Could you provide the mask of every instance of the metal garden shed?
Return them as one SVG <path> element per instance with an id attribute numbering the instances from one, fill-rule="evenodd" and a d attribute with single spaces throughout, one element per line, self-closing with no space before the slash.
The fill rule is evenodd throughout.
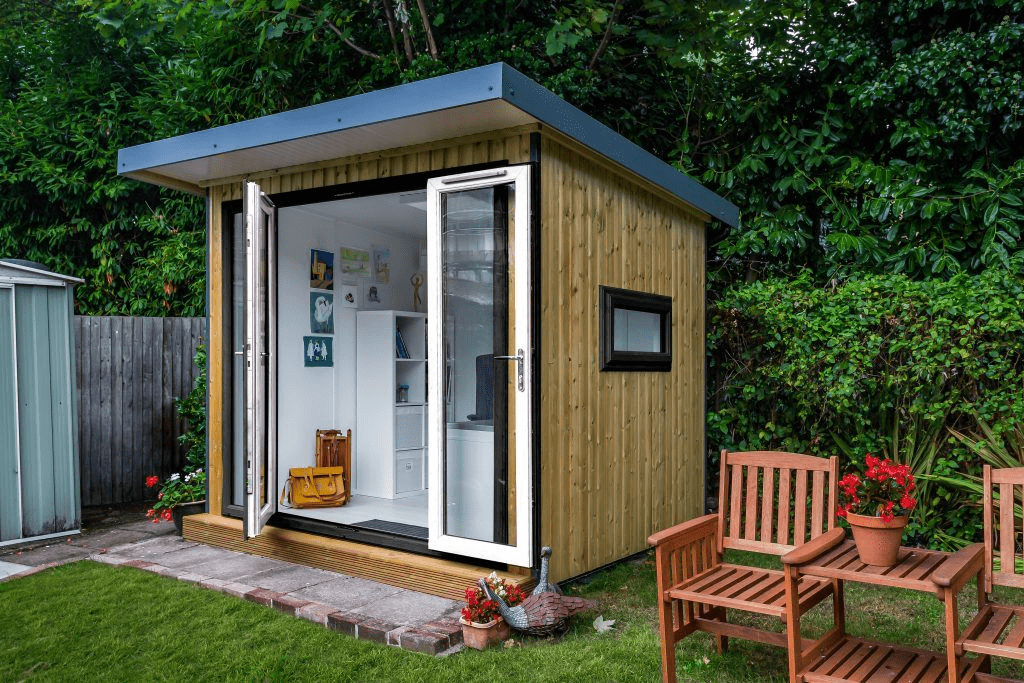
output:
<path id="1" fill-rule="evenodd" d="M 0 260 L 0 546 L 80 532 L 81 509 L 76 417 L 73 324 L 73 286 L 83 280 L 49 271 L 33 261 Z"/>

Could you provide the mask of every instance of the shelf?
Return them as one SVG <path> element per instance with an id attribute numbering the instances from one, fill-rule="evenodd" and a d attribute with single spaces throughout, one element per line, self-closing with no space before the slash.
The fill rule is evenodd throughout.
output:
<path id="1" fill-rule="evenodd" d="M 844 637 L 818 657 L 803 671 L 802 678 L 807 683 L 838 683 L 844 681 L 859 683 L 870 681 L 900 681 L 906 683 L 922 683 L 926 681 L 944 681 L 948 679 L 946 655 L 934 652 L 897 646 L 856 638 Z M 961 680 L 969 666 L 968 661 L 962 661 L 960 675 Z"/>

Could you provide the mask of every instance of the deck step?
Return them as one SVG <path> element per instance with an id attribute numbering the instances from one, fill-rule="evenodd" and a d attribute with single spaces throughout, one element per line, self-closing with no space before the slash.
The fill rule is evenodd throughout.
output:
<path id="1" fill-rule="evenodd" d="M 242 521 L 205 513 L 183 518 L 183 535 L 186 540 L 323 569 L 454 600 L 464 600 L 466 588 L 491 571 L 474 565 L 326 537 L 304 532 L 268 527 L 256 538 L 243 540 Z M 534 584 L 533 577 L 498 571 L 498 575 L 510 582 L 528 589 Z"/>

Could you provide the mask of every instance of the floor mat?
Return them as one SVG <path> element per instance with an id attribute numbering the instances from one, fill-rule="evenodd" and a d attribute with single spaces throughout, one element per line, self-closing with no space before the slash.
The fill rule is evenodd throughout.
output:
<path id="1" fill-rule="evenodd" d="M 404 536 L 424 540 L 428 540 L 428 528 L 419 526 L 387 521 L 378 519 L 372 519 L 365 521 L 352 523 L 352 526 L 370 529 Z"/>

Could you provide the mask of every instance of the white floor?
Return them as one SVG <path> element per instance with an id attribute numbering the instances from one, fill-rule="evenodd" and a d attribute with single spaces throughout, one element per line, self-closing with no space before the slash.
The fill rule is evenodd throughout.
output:
<path id="1" fill-rule="evenodd" d="M 422 527 L 428 527 L 427 491 L 404 498 L 390 499 L 378 498 L 367 496 L 353 495 L 349 502 L 343 506 L 335 508 L 300 509 L 286 508 L 280 510 L 288 514 L 335 523 L 354 524 L 370 520 L 380 520 Z"/>

